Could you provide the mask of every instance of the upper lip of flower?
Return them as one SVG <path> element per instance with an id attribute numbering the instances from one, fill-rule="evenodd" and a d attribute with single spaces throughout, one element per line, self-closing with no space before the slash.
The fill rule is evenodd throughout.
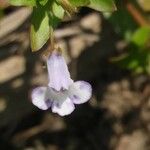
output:
<path id="1" fill-rule="evenodd" d="M 61 52 L 54 51 L 50 57 L 48 58 L 47 63 L 48 72 L 49 80 L 49 86 L 56 90 L 56 91 L 60 91 L 62 89 L 68 89 L 69 85 L 73 82 L 71 78 L 70 77 L 70 73 L 69 73 L 67 65 L 63 57 L 60 53 Z"/>

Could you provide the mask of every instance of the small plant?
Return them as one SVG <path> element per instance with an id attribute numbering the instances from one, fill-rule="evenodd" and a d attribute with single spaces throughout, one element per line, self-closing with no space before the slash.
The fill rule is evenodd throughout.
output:
<path id="1" fill-rule="evenodd" d="M 37 51 L 46 43 L 49 38 L 51 39 L 51 45 L 54 45 L 53 40 L 53 32 L 56 27 L 59 23 L 64 17 L 65 14 L 71 16 L 71 14 L 77 11 L 78 7 L 86 6 L 94 9 L 100 11 L 111 11 L 115 10 L 115 5 L 113 1 L 114 0 L 10 0 L 10 2 L 12 5 L 19 6 L 28 6 L 33 8 L 33 12 L 32 15 L 30 33 L 31 45 L 32 51 Z"/>
<path id="2" fill-rule="evenodd" d="M 32 51 L 38 51 L 47 41 L 50 37 L 51 45 L 51 55 L 47 59 L 47 63 L 49 82 L 47 86 L 42 87 L 38 87 L 33 90 L 31 95 L 32 103 L 39 108 L 43 110 L 47 110 L 48 108 L 52 108 L 52 112 L 57 113 L 62 116 L 69 115 L 75 108 L 74 104 L 80 104 L 84 103 L 90 99 L 92 93 L 92 89 L 90 84 L 84 81 L 79 81 L 75 82 L 70 78 L 70 74 L 68 68 L 64 59 L 62 55 L 61 49 L 55 47 L 54 38 L 54 33 L 53 35 L 54 30 L 58 24 L 64 17 L 65 13 L 70 16 L 77 11 L 78 7 L 85 6 L 92 8 L 99 11 L 111 11 L 115 10 L 115 6 L 113 0 L 10 0 L 11 4 L 18 6 L 22 5 L 32 7 L 33 9 L 31 24 L 30 33 L 31 45 Z"/>
<path id="3" fill-rule="evenodd" d="M 115 31 L 121 36 L 123 40 L 127 43 L 126 52 L 119 56 L 112 59 L 112 61 L 122 68 L 130 70 L 132 74 L 136 75 L 141 74 L 148 74 L 150 75 L 150 26 L 149 18 L 148 20 L 149 15 L 148 13 L 144 13 L 144 11 L 150 11 L 150 1 L 144 0 L 139 2 L 141 7 L 142 9 L 143 7 L 143 12 L 137 7 L 135 7 L 139 4 L 135 2 L 137 1 L 133 1 L 131 2 L 127 1 L 122 9 L 118 9 L 118 11 L 114 12 L 109 18 L 109 20 L 114 26 Z M 121 20 L 120 22 L 118 21 Z"/>
<path id="4" fill-rule="evenodd" d="M 117 62 L 121 67 L 126 68 L 130 70 L 135 74 L 139 74 L 143 73 L 150 74 L 150 27 L 140 27 L 142 28 L 138 28 L 133 34 L 131 38 L 130 43 L 128 47 L 128 53 L 127 53 Z"/>

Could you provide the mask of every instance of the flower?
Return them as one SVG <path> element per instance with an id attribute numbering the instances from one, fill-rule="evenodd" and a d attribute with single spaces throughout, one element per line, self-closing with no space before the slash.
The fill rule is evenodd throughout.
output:
<path id="1" fill-rule="evenodd" d="M 75 105 L 73 104 L 81 104 L 86 102 L 90 99 L 92 91 L 91 85 L 87 82 L 83 81 L 79 81 L 75 82 L 70 78 L 70 73 L 69 73 L 67 65 L 61 53 L 57 51 L 53 51 L 52 55 L 48 58 L 47 63 L 49 81 L 48 85 L 44 87 L 45 86 L 38 87 L 33 90 L 31 95 L 32 101 L 32 103 L 40 109 L 45 110 L 46 110 L 51 107 L 52 111 L 52 112 L 57 113 L 62 116 L 68 115 L 73 112 L 74 108 L 75 110 Z"/>

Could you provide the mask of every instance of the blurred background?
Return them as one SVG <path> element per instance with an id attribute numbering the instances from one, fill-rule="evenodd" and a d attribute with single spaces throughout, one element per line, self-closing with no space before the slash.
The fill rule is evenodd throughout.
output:
<path id="1" fill-rule="evenodd" d="M 116 0 L 117 11 L 110 13 L 100 13 L 88 8 L 81 8 L 77 14 L 75 14 L 70 18 L 66 17 L 63 22 L 59 25 L 55 31 L 56 40 L 58 45 L 63 48 L 63 53 L 70 69 L 71 75 L 74 80 L 84 80 L 90 82 L 93 88 L 93 95 L 89 102 L 85 104 L 77 106 L 74 112 L 70 115 L 65 117 L 61 117 L 48 111 L 42 111 L 32 105 L 30 97 L 30 93 L 35 86 L 47 85 L 47 72 L 43 56 L 43 51 L 47 46 L 38 52 L 32 53 L 30 47 L 29 34 L 31 13 L 31 9 L 26 7 L 11 7 L 8 0 L 0 0 L 0 150 L 150 150 L 150 0 Z"/>

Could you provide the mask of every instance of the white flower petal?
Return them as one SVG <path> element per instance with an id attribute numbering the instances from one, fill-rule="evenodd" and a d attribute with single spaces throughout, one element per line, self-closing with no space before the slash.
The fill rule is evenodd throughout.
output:
<path id="1" fill-rule="evenodd" d="M 53 102 L 50 98 L 49 100 L 48 92 L 49 94 L 49 89 L 46 87 L 38 87 L 33 90 L 31 95 L 32 101 L 33 104 L 40 109 L 45 110 L 47 110 L 52 104 Z"/>
<path id="2" fill-rule="evenodd" d="M 70 73 L 69 73 L 67 65 L 64 58 L 63 57 L 61 53 L 57 51 L 53 51 L 53 52 L 50 56 L 47 61 L 47 65 L 49 77 L 49 87 L 50 87 L 58 91 L 60 91 L 62 89 L 68 89 L 69 85 L 72 84 L 73 81 L 72 80 L 70 77 Z"/>
<path id="3" fill-rule="evenodd" d="M 92 90 L 91 86 L 88 82 L 82 81 L 78 81 L 76 82 L 75 82 L 69 87 L 68 94 L 70 98 L 73 102 L 75 104 L 81 104 L 86 102 L 90 99 L 92 94 Z"/>
<path id="4" fill-rule="evenodd" d="M 75 107 L 72 101 L 68 98 L 66 100 L 62 101 L 54 101 L 53 105 L 52 106 L 52 112 L 57 113 L 61 116 L 69 115 L 70 114 L 74 111 Z"/>

